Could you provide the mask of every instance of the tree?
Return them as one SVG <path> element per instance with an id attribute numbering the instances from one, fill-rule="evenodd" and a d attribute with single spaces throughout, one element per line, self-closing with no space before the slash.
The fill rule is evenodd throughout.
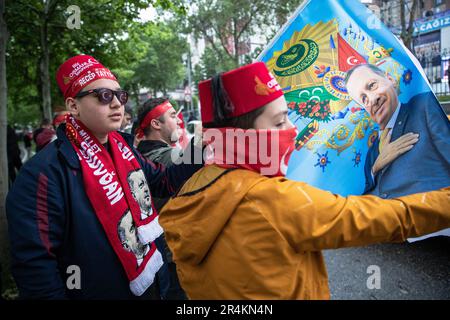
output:
<path id="1" fill-rule="evenodd" d="M 141 10 L 153 4 L 167 10 L 174 10 L 178 12 L 183 12 L 183 7 L 180 9 L 176 7 L 178 0 L 155 0 L 151 1 L 141 0 L 89 0 L 79 3 L 81 24 L 79 29 L 68 29 L 67 20 L 71 21 L 73 12 L 67 10 L 74 2 L 70 0 L 15 0 L 7 3 L 6 10 L 6 20 L 12 32 L 8 50 L 12 54 L 8 56 L 10 63 L 14 65 L 18 61 L 35 66 L 37 61 L 38 68 L 33 69 L 36 73 L 32 80 L 38 84 L 39 105 L 43 117 L 52 118 L 52 102 L 56 97 L 58 104 L 62 103 L 59 97 L 58 89 L 55 85 L 54 76 L 57 67 L 68 57 L 75 54 L 84 53 L 93 55 L 112 69 L 121 65 L 122 60 L 116 59 L 117 55 L 123 58 L 118 49 L 119 42 L 126 40 L 127 32 L 135 23 Z"/>
<path id="2" fill-rule="evenodd" d="M 218 72 L 229 70 L 250 62 L 255 58 L 254 53 L 249 51 L 251 35 L 264 33 L 266 40 L 274 36 L 303 0 L 291 0 L 269 1 L 257 0 L 253 1 L 245 0 L 223 0 L 219 1 L 199 0 L 191 1 L 194 10 L 188 16 L 185 33 L 193 33 L 194 38 L 204 38 L 207 47 L 201 59 L 201 65 L 194 67 L 194 79 L 199 80 L 209 77 Z"/>
<path id="3" fill-rule="evenodd" d="M 8 172 L 7 149 L 7 119 L 7 93 L 6 70 L 6 46 L 9 35 L 4 17 L 5 7 L 5 0 L 0 0 L 0 158 L 1 156 L 0 163 L 0 263 L 3 267 L 1 268 L 6 268 L 8 259 L 7 259 L 7 229 L 5 207 L 5 201 L 8 188 Z"/>
<path id="4" fill-rule="evenodd" d="M 409 11 L 408 25 L 406 25 L 406 7 L 405 0 L 400 0 L 400 6 L 401 28 L 401 33 L 400 37 L 401 37 L 405 45 L 408 49 L 412 50 L 412 43 L 414 27 L 414 21 L 416 17 L 416 13 L 419 1 L 420 0 L 411 0 L 411 7 Z"/>
<path id="5" fill-rule="evenodd" d="M 262 22 L 266 18 L 262 12 L 271 8 L 271 2 L 259 0 L 254 1 L 240 0 L 223 0 L 219 1 L 199 0 L 195 0 L 191 2 L 194 6 L 193 12 L 188 18 L 188 24 L 193 33 L 196 38 L 200 37 L 204 38 L 206 42 L 215 52 L 221 60 L 228 58 L 232 60 L 235 66 L 239 66 L 239 58 L 241 51 L 239 46 L 243 44 L 254 31 L 255 25 Z"/>
<path id="6" fill-rule="evenodd" d="M 216 74 L 220 72 L 224 72 L 229 70 L 235 68 L 235 62 L 231 58 L 227 57 L 225 53 L 222 54 L 222 58 L 217 54 L 215 50 L 210 47 L 206 47 L 199 64 L 194 67 L 193 78 L 194 82 L 198 83 L 203 80 L 210 78 Z"/>
<path id="7" fill-rule="evenodd" d="M 184 77 L 185 71 L 182 59 L 182 55 L 187 52 L 187 41 L 176 32 L 175 26 L 168 23 L 160 23 L 148 30 L 142 38 L 147 45 L 147 51 L 145 56 L 136 67 L 134 79 L 140 86 L 146 87 L 152 90 L 154 95 L 158 92 L 162 92 L 165 96 L 169 89 L 176 88 L 182 81 Z"/>

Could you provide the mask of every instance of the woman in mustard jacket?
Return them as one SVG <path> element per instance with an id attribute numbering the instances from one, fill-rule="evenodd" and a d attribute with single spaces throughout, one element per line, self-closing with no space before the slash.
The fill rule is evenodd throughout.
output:
<path id="1" fill-rule="evenodd" d="M 366 245 L 383 242 L 399 242 L 450 226 L 450 188 L 388 200 L 383 200 L 374 196 L 350 196 L 345 198 L 284 177 L 286 164 L 294 147 L 295 129 L 287 116 L 287 105 L 279 86 L 264 64 L 259 62 L 222 74 L 199 84 L 199 90 L 203 125 L 207 128 L 204 137 L 210 144 L 207 165 L 192 176 L 175 197 L 170 200 L 161 213 L 159 219 L 175 261 L 182 286 L 190 299 L 330 299 L 327 274 L 321 250 Z"/>

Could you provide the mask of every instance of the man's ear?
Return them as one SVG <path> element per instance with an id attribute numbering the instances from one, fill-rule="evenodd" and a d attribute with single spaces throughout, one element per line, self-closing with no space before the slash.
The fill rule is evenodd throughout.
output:
<path id="1" fill-rule="evenodd" d="M 79 116 L 79 107 L 77 103 L 76 102 L 75 98 L 70 97 L 68 98 L 67 98 L 65 102 L 66 108 L 66 110 L 70 111 L 74 116 Z"/>
<path id="2" fill-rule="evenodd" d="M 150 123 L 151 127 L 154 129 L 161 129 L 161 126 L 158 120 L 156 119 L 152 119 Z"/>

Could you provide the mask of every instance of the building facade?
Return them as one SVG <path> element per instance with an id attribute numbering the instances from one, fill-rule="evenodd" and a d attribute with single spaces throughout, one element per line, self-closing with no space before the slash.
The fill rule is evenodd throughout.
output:
<path id="1" fill-rule="evenodd" d="M 414 17 L 413 46 L 413 52 L 420 62 L 425 72 L 432 87 L 436 94 L 449 94 L 450 92 L 448 68 L 450 64 L 450 0 L 418 0 L 417 6 L 413 16 Z M 413 0 L 368 0 L 363 2 L 379 16 L 381 21 L 396 35 L 400 36 L 402 30 L 401 21 L 401 5 L 404 4 L 405 8 L 405 16 L 406 26 L 408 26 Z"/>

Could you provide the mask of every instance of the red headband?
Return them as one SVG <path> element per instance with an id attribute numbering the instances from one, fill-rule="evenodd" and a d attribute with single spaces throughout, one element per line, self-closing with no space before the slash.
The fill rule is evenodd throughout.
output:
<path id="1" fill-rule="evenodd" d="M 138 138 L 142 138 L 144 135 L 144 129 L 148 127 L 153 119 L 156 119 L 163 115 L 166 111 L 173 107 L 169 101 L 165 101 L 165 102 L 159 105 L 149 112 L 147 114 L 144 118 L 144 119 L 139 126 L 137 130 L 136 134 Z"/>
<path id="2" fill-rule="evenodd" d="M 88 55 L 78 55 L 65 61 L 58 69 L 56 76 L 57 83 L 63 94 L 65 99 L 69 97 L 73 97 L 91 82 L 101 79 L 108 79 L 118 81 L 112 73 L 93 57 Z"/>

